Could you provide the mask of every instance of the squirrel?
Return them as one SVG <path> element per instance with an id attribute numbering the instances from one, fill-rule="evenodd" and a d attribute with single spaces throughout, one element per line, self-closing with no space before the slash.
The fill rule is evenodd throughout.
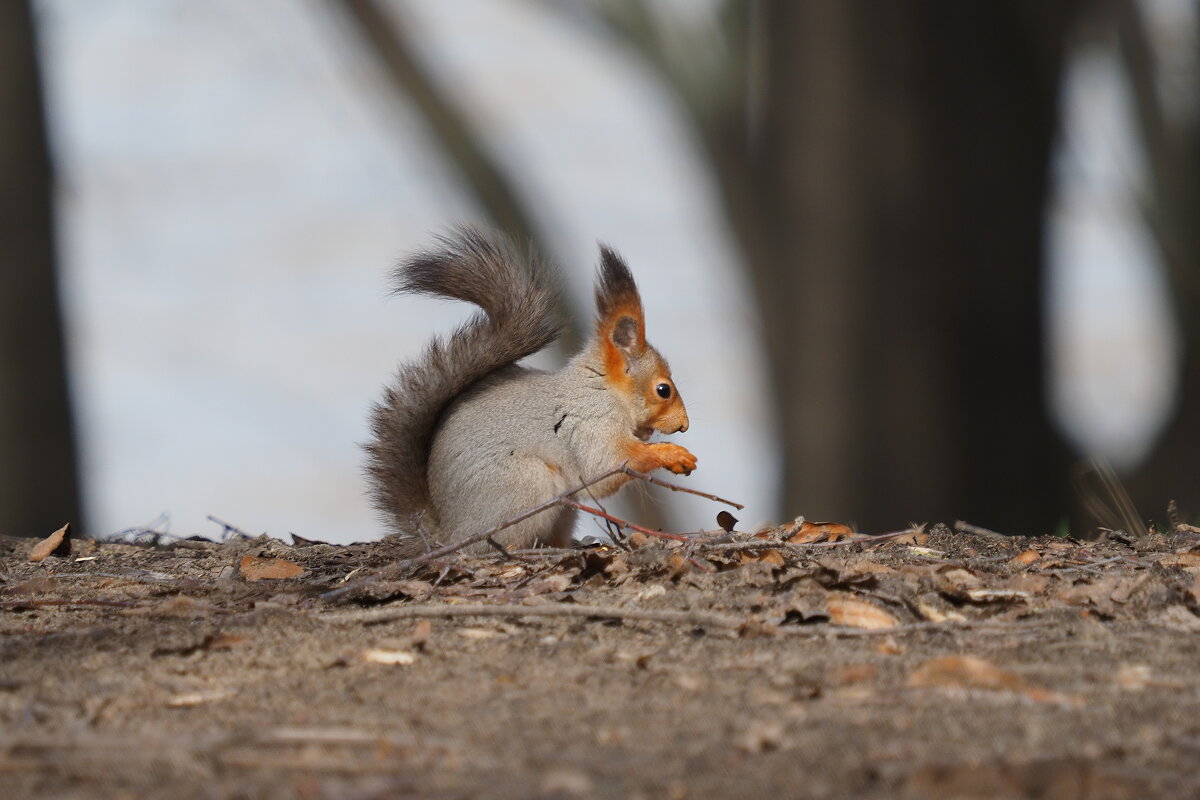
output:
<path id="1" fill-rule="evenodd" d="M 420 358 L 402 365 L 372 412 L 366 465 L 373 503 L 414 555 L 431 548 L 431 539 L 450 544 L 496 526 L 563 493 L 598 474 L 624 464 L 638 473 L 663 468 L 686 476 L 696 467 L 696 456 L 678 444 L 649 441 L 655 431 L 667 434 L 686 431 L 690 422 L 666 361 L 646 340 L 643 305 L 629 266 L 611 249 L 601 244 L 595 295 L 598 317 L 589 343 L 558 372 L 550 373 L 516 365 L 517 361 L 546 347 L 559 336 L 557 281 L 547 266 L 535 256 L 521 257 L 507 240 L 464 226 L 438 238 L 439 248 L 419 252 L 402 261 L 393 274 L 395 291 L 459 299 L 483 309 L 446 339 L 434 338 Z M 506 547 L 569 546 L 576 513 L 574 507 L 554 507 L 503 530 L 495 538 Z M 619 473 L 583 490 L 580 495 L 599 498 L 614 494 L 632 477 Z M 467 552 L 486 552 L 490 546 L 485 541 L 465 548 Z"/>

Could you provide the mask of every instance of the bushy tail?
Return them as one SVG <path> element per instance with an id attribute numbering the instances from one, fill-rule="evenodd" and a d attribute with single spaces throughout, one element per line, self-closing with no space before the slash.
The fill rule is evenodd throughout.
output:
<path id="1" fill-rule="evenodd" d="M 429 491 L 426 470 L 433 432 L 446 407 L 473 384 L 494 371 L 544 348 L 559 335 L 557 286 L 547 267 L 537 257 L 520 257 L 507 242 L 466 226 L 438 239 L 440 248 L 416 254 L 401 263 L 394 273 L 396 291 L 455 298 L 478 305 L 482 310 L 447 339 L 434 338 L 420 359 L 400 366 L 396 380 L 387 388 L 382 402 L 374 406 L 371 421 L 373 440 L 366 445 L 372 501 L 396 529 L 418 535 L 420 526 L 431 527 Z"/>

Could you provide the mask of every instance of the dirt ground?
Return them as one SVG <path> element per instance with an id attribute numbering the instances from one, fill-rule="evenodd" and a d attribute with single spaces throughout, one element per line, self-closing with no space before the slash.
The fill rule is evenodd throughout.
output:
<path id="1" fill-rule="evenodd" d="M 1095 544 L 1056 539 L 1003 539 L 936 528 L 868 541 L 838 539 L 839 529 L 809 526 L 749 535 L 715 533 L 708 544 L 636 538 L 631 547 L 448 558 L 377 576 L 397 555 L 391 542 L 344 546 L 232 536 L 226 541 L 70 542 L 40 562 L 30 561 L 33 540 L 0 539 L 0 796 L 7 798 L 432 798 L 1091 797 L 1200 796 L 1200 530 L 1185 526 L 1137 540 L 1117 534 Z"/>

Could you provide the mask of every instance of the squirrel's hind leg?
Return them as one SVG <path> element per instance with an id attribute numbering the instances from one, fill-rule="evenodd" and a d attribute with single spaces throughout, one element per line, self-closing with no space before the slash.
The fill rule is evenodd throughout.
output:
<path id="1" fill-rule="evenodd" d="M 565 475 L 539 457 L 515 455 L 498 462 L 482 463 L 477 460 L 471 469 L 448 470 L 442 474 L 446 482 L 431 481 L 431 488 L 441 525 L 449 541 L 461 540 L 508 521 L 552 499 L 569 489 Z M 499 532 L 493 538 L 507 549 L 526 549 L 538 546 L 570 547 L 576 515 L 575 509 L 561 506 L 547 509 Z M 495 550 L 487 541 L 465 547 L 465 553 L 483 554 Z"/>

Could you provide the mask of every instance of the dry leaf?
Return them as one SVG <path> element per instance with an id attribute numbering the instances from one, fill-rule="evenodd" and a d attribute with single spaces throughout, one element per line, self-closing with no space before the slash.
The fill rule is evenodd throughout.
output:
<path id="1" fill-rule="evenodd" d="M 945 656 L 926 661 L 914 670 L 910 676 L 907 685 L 914 688 L 930 688 L 1001 691 L 1019 694 L 1038 702 L 1062 702 L 1072 700 L 1065 696 L 1031 684 L 1015 673 L 998 667 L 987 661 L 973 656 Z"/>
<path id="2" fill-rule="evenodd" d="M 1000 690 L 1018 690 L 1025 687 L 1025 682 L 1016 674 L 998 667 L 985 660 L 972 656 L 945 656 L 926 661 L 914 670 L 908 681 L 909 687 L 924 688 L 965 688 Z"/>
<path id="3" fill-rule="evenodd" d="M 877 563 L 866 558 L 841 559 L 831 558 L 812 560 L 829 572 L 833 573 L 834 579 L 830 585 L 836 585 L 840 586 L 873 582 L 882 576 L 889 576 L 897 573 L 896 569 L 886 564 Z"/>
<path id="4" fill-rule="evenodd" d="M 826 611 L 832 624 L 874 630 L 895 628 L 899 621 L 890 613 L 868 602 L 845 597 L 833 597 L 826 601 Z"/>
<path id="5" fill-rule="evenodd" d="M 1027 566 L 1038 560 L 1040 556 L 1035 550 L 1027 549 L 1011 559 L 1009 563 L 1015 566 Z"/>
<path id="6" fill-rule="evenodd" d="M 784 609 L 785 615 L 782 621 L 798 621 L 802 623 L 820 622 L 829 620 L 829 614 L 826 608 L 826 600 L 824 591 L 818 592 L 799 592 L 794 594 Z"/>
<path id="7" fill-rule="evenodd" d="M 571 585 L 573 578 L 571 575 L 563 574 L 556 574 L 542 577 L 529 583 L 526 587 L 531 594 L 558 593 L 565 591 Z"/>
<path id="8" fill-rule="evenodd" d="M 749 551 L 743 551 L 739 553 L 739 563 L 743 564 L 756 563 L 764 563 L 779 566 L 784 566 L 786 561 L 782 554 L 776 549 L 769 549 L 756 553 Z"/>
<path id="9" fill-rule="evenodd" d="M 1103 615 L 1111 616 L 1113 612 L 1113 595 L 1123 589 L 1123 585 L 1131 580 L 1120 575 L 1107 575 L 1094 580 L 1066 587 L 1058 593 L 1058 598 L 1061 602 L 1071 605 L 1090 605 Z"/>
<path id="10" fill-rule="evenodd" d="M 935 578 L 937 589 L 944 594 L 959 599 L 969 599 L 968 591 L 983 588 L 981 580 L 971 571 L 961 567 L 945 567 L 939 569 Z"/>
<path id="11" fill-rule="evenodd" d="M 70 537 L 71 525 L 68 523 L 39 542 L 34 546 L 29 556 L 29 561 L 35 563 L 41 562 L 50 555 L 63 556 L 70 555 Z"/>
<path id="12" fill-rule="evenodd" d="M 854 537 L 854 531 L 844 524 L 827 522 L 811 522 L 806 520 L 802 522 L 796 532 L 787 538 L 787 542 L 794 544 L 804 544 L 822 541 L 835 541 Z"/>
<path id="13" fill-rule="evenodd" d="M 637 593 L 636 597 L 639 601 L 643 601 L 655 598 L 666 594 L 666 587 L 659 583 L 655 583 L 648 586 Z"/>
<path id="14" fill-rule="evenodd" d="M 929 536 L 923 529 L 915 529 L 911 532 L 898 536 L 890 537 L 890 541 L 899 544 L 906 545 L 923 546 L 928 542 Z"/>
<path id="15" fill-rule="evenodd" d="M 723 510 L 718 513 L 716 520 L 720 528 L 728 533 L 733 532 L 734 528 L 739 520 L 727 511 Z"/>
<path id="16" fill-rule="evenodd" d="M 958 611 L 951 608 L 942 609 L 930 602 L 922 600 L 916 600 L 916 608 L 919 614 L 925 619 L 931 622 L 938 623 L 951 621 L 956 622 L 966 621 L 966 617 Z"/>
<path id="17" fill-rule="evenodd" d="M 292 578 L 304 573 L 305 569 L 294 563 L 282 558 L 264 558 L 247 555 L 242 557 L 238 569 L 246 581 L 252 582 L 267 579 L 271 580 Z"/>

